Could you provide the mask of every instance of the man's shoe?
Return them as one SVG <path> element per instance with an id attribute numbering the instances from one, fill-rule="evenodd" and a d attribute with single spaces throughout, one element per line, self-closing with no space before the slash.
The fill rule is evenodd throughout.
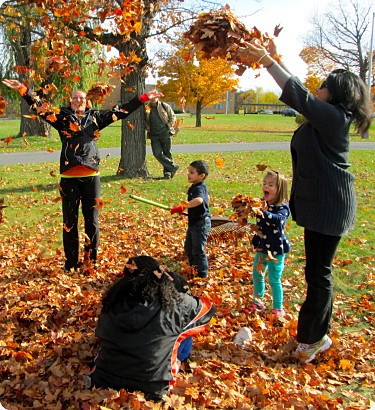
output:
<path id="1" fill-rule="evenodd" d="M 312 344 L 306 344 L 300 343 L 296 350 L 296 355 L 299 360 L 304 363 L 308 363 L 315 359 L 318 353 L 328 350 L 332 346 L 332 341 L 326 334 L 319 342 Z"/>
<path id="2" fill-rule="evenodd" d="M 179 168 L 179 166 L 177 163 L 174 170 L 171 174 L 171 178 L 173 178 Z"/>
<path id="3" fill-rule="evenodd" d="M 163 179 L 168 180 L 166 179 L 171 179 L 172 177 L 172 173 L 166 172 L 164 175 Z"/>

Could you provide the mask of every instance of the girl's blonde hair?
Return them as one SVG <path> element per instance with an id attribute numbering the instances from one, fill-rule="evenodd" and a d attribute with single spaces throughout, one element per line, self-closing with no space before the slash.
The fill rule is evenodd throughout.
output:
<path id="1" fill-rule="evenodd" d="M 277 171 L 271 170 L 269 170 L 264 177 L 264 179 L 268 177 L 272 177 L 276 179 L 277 193 L 277 199 L 275 203 L 275 205 L 279 205 L 281 204 L 289 201 L 288 192 L 288 184 L 286 179 L 282 174 Z"/>

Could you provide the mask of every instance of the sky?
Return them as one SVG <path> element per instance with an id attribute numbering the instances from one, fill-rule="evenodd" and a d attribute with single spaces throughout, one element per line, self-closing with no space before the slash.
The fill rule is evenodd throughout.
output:
<path id="1" fill-rule="evenodd" d="M 293 74 L 304 80 L 307 73 L 307 66 L 298 55 L 303 49 L 302 37 L 309 29 L 308 17 L 316 7 L 323 11 L 328 2 L 327 0 L 221 0 L 224 4 L 228 4 L 233 12 L 237 17 L 249 30 L 255 26 L 263 33 L 266 32 L 273 36 L 274 27 L 279 24 L 283 28 L 277 40 L 278 53 L 282 55 L 282 60 Z M 262 87 L 265 91 L 269 90 L 279 93 L 280 90 L 271 77 L 264 69 L 260 71 L 260 77 L 255 78 L 256 71 L 249 69 L 240 77 L 239 90 L 255 89 L 257 87 Z M 156 80 L 149 76 L 146 83 L 151 84 L 155 84 Z"/>
<path id="2" fill-rule="evenodd" d="M 274 27 L 279 24 L 283 29 L 276 41 L 278 50 L 278 54 L 282 56 L 282 60 L 293 74 L 304 80 L 307 73 L 307 66 L 302 60 L 299 55 L 303 48 L 302 36 L 308 32 L 310 26 L 308 20 L 308 18 L 317 7 L 319 11 L 324 11 L 328 1 L 324 0 L 263 0 L 259 1 L 251 0 L 226 0 L 234 14 L 250 29 L 255 25 L 262 33 L 267 32 L 273 37 Z M 264 90 L 279 91 L 279 89 L 272 78 L 264 69 L 260 71 L 260 76 L 255 79 L 255 72 L 251 69 L 247 69 L 240 79 L 240 89 L 245 90 L 261 86 Z"/>

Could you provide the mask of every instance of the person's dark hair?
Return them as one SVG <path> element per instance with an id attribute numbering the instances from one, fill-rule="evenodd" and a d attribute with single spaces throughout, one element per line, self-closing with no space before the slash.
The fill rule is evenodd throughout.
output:
<path id="1" fill-rule="evenodd" d="M 180 296 L 173 282 L 167 274 L 163 272 L 158 262 L 153 257 L 142 255 L 143 256 L 133 257 L 128 260 L 123 271 L 124 277 L 112 285 L 104 294 L 102 300 L 102 311 L 107 312 L 114 306 L 120 303 L 131 296 L 135 301 L 151 303 L 157 301 L 162 304 L 164 308 L 171 309 L 174 303 Z"/>
<path id="2" fill-rule="evenodd" d="M 331 99 L 329 102 L 332 104 L 337 104 L 341 103 L 345 108 L 353 113 L 354 121 L 353 121 L 357 131 L 363 134 L 363 133 L 367 131 L 371 123 L 373 110 L 369 94 L 366 85 L 359 76 L 345 69 L 336 69 L 329 74 L 326 80 L 326 86 L 331 95 Z"/>
<path id="3" fill-rule="evenodd" d="M 210 168 L 207 162 L 203 160 L 198 160 L 194 161 L 189 165 L 196 169 L 199 175 L 203 174 L 203 173 L 205 174 L 205 178 L 208 176 Z"/>

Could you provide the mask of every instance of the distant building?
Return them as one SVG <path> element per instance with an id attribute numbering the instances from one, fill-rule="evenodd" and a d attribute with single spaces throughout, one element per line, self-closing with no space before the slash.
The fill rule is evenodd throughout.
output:
<path id="1" fill-rule="evenodd" d="M 211 114 L 234 114 L 235 104 L 234 93 L 228 91 L 226 97 L 224 101 L 217 104 L 215 104 L 210 107 L 202 107 L 202 115 Z M 112 106 L 121 104 L 121 99 L 120 94 L 121 92 L 118 77 L 114 77 L 108 82 L 116 87 L 101 106 L 100 109 L 105 110 L 109 110 Z M 185 106 L 185 110 L 187 113 L 196 114 L 196 106 L 189 105 Z M 151 91 L 156 89 L 156 84 L 145 84 L 146 92 Z M 165 101 L 174 109 L 181 110 L 181 107 L 172 102 Z"/>

